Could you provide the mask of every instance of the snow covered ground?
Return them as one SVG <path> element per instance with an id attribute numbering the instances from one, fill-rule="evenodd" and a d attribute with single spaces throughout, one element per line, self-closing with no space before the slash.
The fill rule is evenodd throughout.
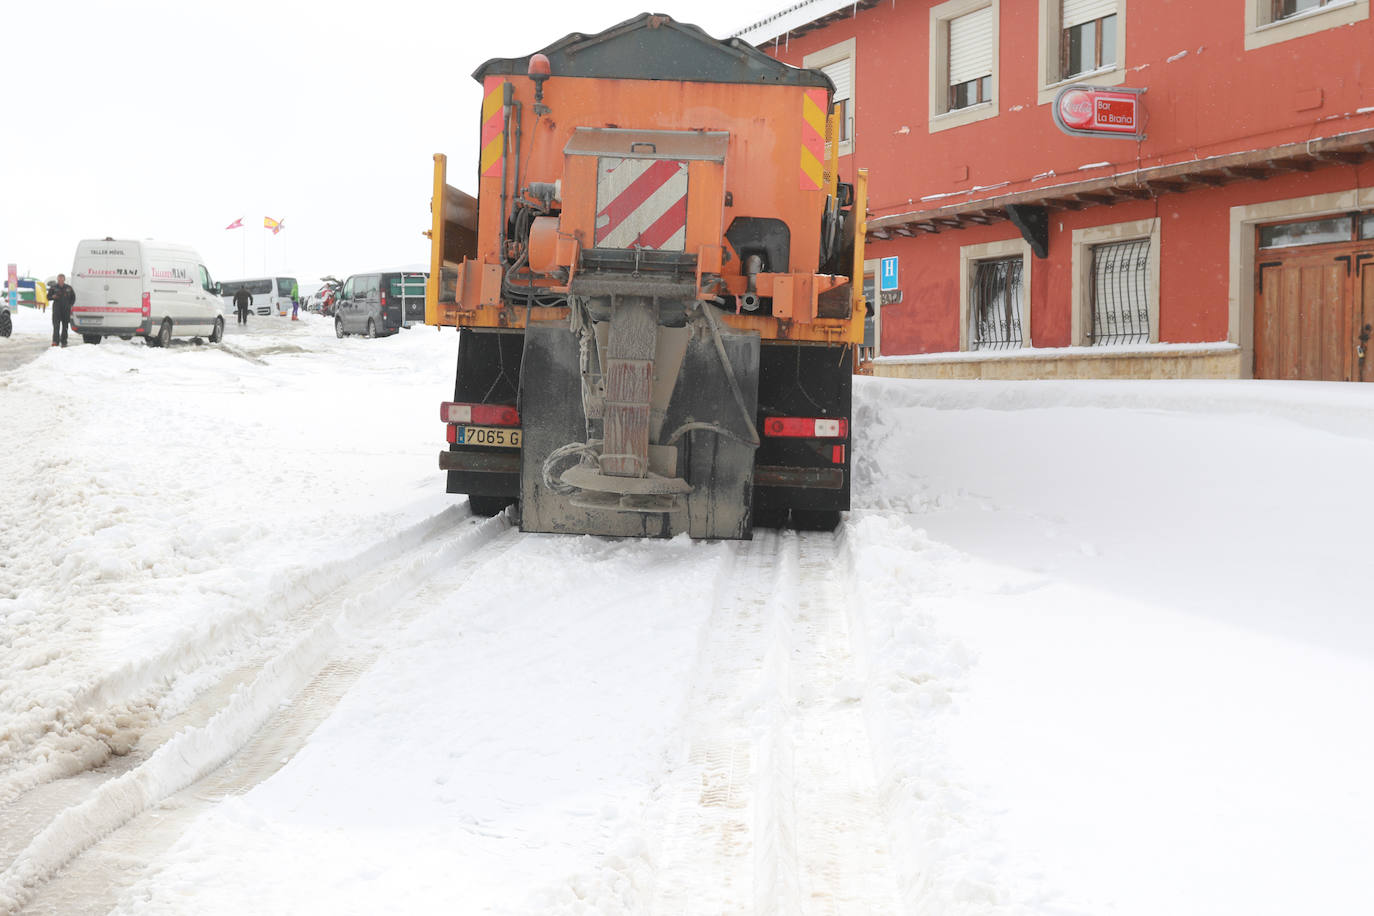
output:
<path id="1" fill-rule="evenodd" d="M 386 340 L 335 339 L 328 321 L 254 318 L 217 345 L 148 348 L 136 341 L 42 349 L 48 317 L 21 310 L 15 337 L 1 341 L 0 414 L 0 706 L 0 913 L 570 913 L 1237 914 L 1374 912 L 1373 862 L 1374 632 L 1366 573 L 1374 546 L 1366 495 L 1374 454 L 1374 389 L 1346 385 L 1243 383 L 926 383 L 857 379 L 854 508 L 835 535 L 761 531 L 752 543 L 622 542 L 520 534 L 506 518 L 478 519 L 441 490 L 437 405 L 450 391 L 456 336 L 418 327 Z"/>

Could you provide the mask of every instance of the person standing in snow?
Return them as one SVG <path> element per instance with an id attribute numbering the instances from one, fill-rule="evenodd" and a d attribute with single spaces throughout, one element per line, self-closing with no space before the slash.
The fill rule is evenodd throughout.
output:
<path id="1" fill-rule="evenodd" d="M 248 310 L 252 303 L 253 299 L 252 294 L 247 291 L 246 287 L 240 286 L 233 298 L 233 303 L 237 313 L 237 323 L 246 325 Z"/>
<path id="2" fill-rule="evenodd" d="M 76 298 L 74 291 L 65 281 L 65 274 L 59 274 L 56 281 L 50 289 L 50 299 L 53 308 L 52 319 L 53 329 L 52 346 L 66 347 L 68 342 L 68 334 L 71 315 L 71 310 Z"/>

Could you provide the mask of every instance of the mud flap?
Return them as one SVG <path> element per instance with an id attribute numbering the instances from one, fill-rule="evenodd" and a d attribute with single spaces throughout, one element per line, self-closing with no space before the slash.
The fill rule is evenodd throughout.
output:
<path id="1" fill-rule="evenodd" d="M 747 427 L 735 401 L 711 335 L 704 323 L 694 323 L 679 379 L 666 411 L 665 437 L 689 423 L 710 423 L 726 429 L 731 436 L 707 429 L 694 429 L 678 438 L 678 472 L 693 486 L 680 510 L 669 512 L 630 512 L 574 506 L 567 495 L 551 490 L 544 481 L 544 461 L 555 449 L 588 439 L 582 400 L 578 341 L 565 322 L 532 322 L 527 329 L 522 361 L 520 409 L 524 434 L 521 469 L 521 527 L 524 531 L 630 537 L 671 537 L 684 532 L 695 538 L 748 539 L 755 449 L 748 444 Z M 752 418 L 756 414 L 760 344 L 758 335 L 722 328 L 722 341 Z M 559 471 L 571 464 L 571 458 L 558 466 Z"/>

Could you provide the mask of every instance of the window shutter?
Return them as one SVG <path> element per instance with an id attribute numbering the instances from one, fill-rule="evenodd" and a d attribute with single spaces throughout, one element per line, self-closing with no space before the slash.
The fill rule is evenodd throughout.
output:
<path id="1" fill-rule="evenodd" d="M 993 32 L 992 7 L 987 7 L 949 21 L 949 85 L 956 86 L 973 79 L 992 75 L 993 50 L 992 39 Z"/>
<path id="2" fill-rule="evenodd" d="M 838 102 L 852 97 L 852 58 L 846 58 L 820 68 L 831 80 L 835 86 L 833 101 Z"/>
<path id="3" fill-rule="evenodd" d="M 1061 28 L 1065 29 L 1116 14 L 1118 10 L 1118 0 L 1062 0 L 1062 17 Z"/>

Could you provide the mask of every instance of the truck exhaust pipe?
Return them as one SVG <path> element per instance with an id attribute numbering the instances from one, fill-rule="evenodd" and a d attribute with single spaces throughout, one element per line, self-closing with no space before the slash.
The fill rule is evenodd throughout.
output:
<path id="1" fill-rule="evenodd" d="M 759 297 L 757 293 L 757 275 L 761 271 L 763 262 L 761 256 L 757 254 L 749 254 L 745 260 L 744 269 L 747 280 L 746 291 L 740 300 L 741 308 L 747 311 L 755 311 L 759 306 Z"/>

